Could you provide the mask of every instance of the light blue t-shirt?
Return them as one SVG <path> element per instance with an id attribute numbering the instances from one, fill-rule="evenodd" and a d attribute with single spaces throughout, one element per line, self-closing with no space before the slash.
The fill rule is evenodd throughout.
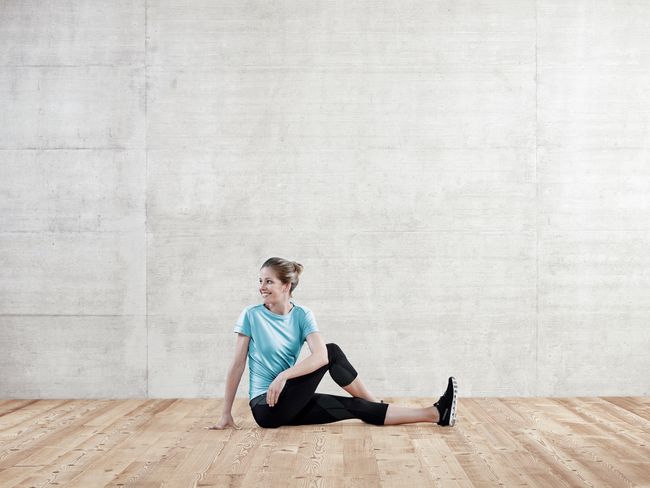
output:
<path id="1" fill-rule="evenodd" d="M 308 334 L 319 331 L 315 318 L 311 310 L 306 307 L 290 302 L 294 307 L 286 314 L 282 315 L 271 312 L 262 304 L 247 306 L 241 313 L 234 328 L 235 332 L 251 337 L 248 350 L 249 372 L 249 398 L 252 399 L 267 391 L 272 381 L 283 371 L 293 366 L 296 362 Z"/>

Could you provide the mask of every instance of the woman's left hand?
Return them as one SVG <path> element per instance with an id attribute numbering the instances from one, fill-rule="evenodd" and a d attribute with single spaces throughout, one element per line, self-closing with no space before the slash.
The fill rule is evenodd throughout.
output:
<path id="1" fill-rule="evenodd" d="M 267 403 L 271 408 L 277 403 L 279 396 L 283 389 L 287 381 L 281 372 L 273 381 L 270 385 L 266 397 Z"/>

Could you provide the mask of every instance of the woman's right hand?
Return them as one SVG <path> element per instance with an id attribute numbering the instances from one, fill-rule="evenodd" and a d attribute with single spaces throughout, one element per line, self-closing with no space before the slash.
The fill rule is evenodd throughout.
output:
<path id="1" fill-rule="evenodd" d="M 209 430 L 221 430 L 225 429 L 229 427 L 239 429 L 239 426 L 236 425 L 233 418 L 231 414 L 223 414 L 221 418 L 214 426 L 204 427 Z"/>

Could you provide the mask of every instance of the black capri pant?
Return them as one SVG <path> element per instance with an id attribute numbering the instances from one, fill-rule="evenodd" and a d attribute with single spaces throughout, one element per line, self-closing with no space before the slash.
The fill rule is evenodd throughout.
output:
<path id="1" fill-rule="evenodd" d="M 340 347 L 334 343 L 327 343 L 328 364 L 308 374 L 287 380 L 274 407 L 270 407 L 266 402 L 266 392 L 252 399 L 249 403 L 254 419 L 260 427 L 275 428 L 285 425 L 323 424 L 355 418 L 371 424 L 380 425 L 384 424 L 388 404 L 372 402 L 360 398 L 314 393 L 327 370 L 333 379 L 339 386 L 347 386 L 356 378 L 357 372 L 347 359 Z"/>

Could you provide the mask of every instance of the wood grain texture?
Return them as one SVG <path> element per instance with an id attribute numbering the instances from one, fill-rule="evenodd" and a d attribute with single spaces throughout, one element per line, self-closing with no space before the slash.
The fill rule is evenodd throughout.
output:
<path id="1" fill-rule="evenodd" d="M 424 423 L 377 427 L 354 419 L 330 424 L 261 429 L 255 424 L 245 399 L 237 398 L 232 412 L 240 428 L 221 431 L 204 429 L 220 416 L 222 400 L 198 399 L 62 400 L 0 400 L 0 487 L 52 486 L 83 487 L 107 486 L 112 487 L 204 486 L 237 487 L 259 486 L 322 487 L 485 486 L 650 486 L 650 397 L 575 397 L 571 398 L 461 398 L 457 425 L 450 429 Z M 390 398 L 399 404 L 426 405 L 428 398 Z"/>

